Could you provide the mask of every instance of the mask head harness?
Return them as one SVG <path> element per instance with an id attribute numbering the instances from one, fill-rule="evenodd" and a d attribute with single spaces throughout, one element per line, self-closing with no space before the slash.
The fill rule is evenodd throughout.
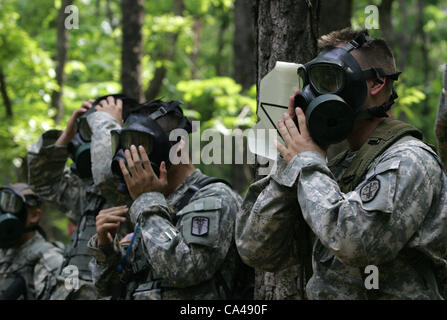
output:
<path id="1" fill-rule="evenodd" d="M 92 132 L 88 123 L 87 118 L 91 113 L 95 112 L 95 107 L 103 100 L 110 96 L 115 99 L 121 99 L 123 103 L 122 113 L 125 114 L 126 110 L 138 104 L 136 100 L 129 98 L 122 94 L 115 94 L 97 97 L 89 110 L 76 120 L 77 126 L 77 131 L 74 137 L 68 146 L 68 149 L 70 157 L 73 161 L 71 168 L 73 172 L 74 172 L 83 179 L 92 178 L 90 149 Z"/>
<path id="2" fill-rule="evenodd" d="M 20 239 L 23 233 L 41 229 L 38 225 L 36 225 L 26 228 L 27 214 L 27 207 L 36 207 L 40 205 L 41 201 L 40 197 L 32 192 L 24 195 L 22 191 L 31 189 L 27 184 L 19 184 L 15 187 L 9 186 L 0 188 L 0 248 L 10 248 L 16 244 Z"/>
<path id="3" fill-rule="evenodd" d="M 128 115 L 121 130 L 111 130 L 112 150 L 113 158 L 111 167 L 113 175 L 121 180 L 119 191 L 124 193 L 128 192 L 125 184 L 119 164 L 119 161 L 123 161 L 127 167 L 124 151 L 133 145 L 137 146 L 142 145 L 148 155 L 152 168 L 157 176 L 160 174 L 159 169 L 162 162 L 164 161 L 168 170 L 170 166 L 169 155 L 171 147 L 179 142 L 180 137 L 177 141 L 170 141 L 169 136 L 158 123 L 157 120 L 165 116 L 172 115 L 179 119 L 179 123 L 175 128 L 185 130 L 188 134 L 192 132 L 192 128 L 191 123 L 188 118 L 184 116 L 182 109 L 180 107 L 181 101 L 164 102 L 159 100 L 147 102 L 139 106 Z M 156 110 L 148 115 L 141 111 L 153 108 Z"/>
<path id="4" fill-rule="evenodd" d="M 302 108 L 306 116 L 308 128 L 313 139 L 319 146 L 325 146 L 339 142 L 347 138 L 352 131 L 355 120 L 377 117 L 387 117 L 387 113 L 397 96 L 394 90 L 388 101 L 382 105 L 364 110 L 360 110 L 364 103 L 368 94 L 367 81 L 372 79 L 377 82 L 383 84 L 382 76 L 396 81 L 401 73 L 388 74 L 381 68 L 373 68 L 362 70 L 356 59 L 350 53 L 353 49 L 358 49 L 367 42 L 374 39 L 363 33 L 355 39 L 342 46 L 323 51 L 317 57 L 298 69 L 298 75 L 303 81 L 303 90 L 295 96 L 294 106 Z"/>

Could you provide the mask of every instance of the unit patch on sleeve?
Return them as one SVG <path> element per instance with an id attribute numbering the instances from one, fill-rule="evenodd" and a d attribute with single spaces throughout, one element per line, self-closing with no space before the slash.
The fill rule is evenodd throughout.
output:
<path id="1" fill-rule="evenodd" d="M 377 194 L 380 188 L 380 182 L 376 179 L 374 179 L 363 186 L 360 191 L 360 196 L 363 203 L 369 202 L 373 200 Z"/>
<path id="2" fill-rule="evenodd" d="M 200 216 L 196 216 L 192 218 L 191 230 L 191 234 L 195 236 L 203 236 L 208 234 L 209 228 L 209 218 L 207 217 Z"/>

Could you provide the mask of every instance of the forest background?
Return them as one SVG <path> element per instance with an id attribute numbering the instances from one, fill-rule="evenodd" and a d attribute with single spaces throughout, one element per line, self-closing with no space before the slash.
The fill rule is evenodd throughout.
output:
<path id="1" fill-rule="evenodd" d="M 63 130 L 72 113 L 83 101 L 103 95 L 123 92 L 142 101 L 158 98 L 183 101 L 187 116 L 201 122 L 201 129 L 213 128 L 226 135 L 235 128 L 251 128 L 256 122 L 256 92 L 259 54 L 269 57 L 271 48 L 264 49 L 257 40 L 261 25 L 282 18 L 275 15 L 261 16 L 259 6 L 275 6 L 281 1 L 249 0 L 56 0 L 52 1 L 0 0 L 0 180 L 2 185 L 27 179 L 26 151 L 44 131 L 55 128 Z M 293 14 L 294 5 L 304 2 L 318 6 L 316 18 L 318 36 L 349 25 L 357 29 L 363 28 L 369 15 L 364 9 L 371 4 L 377 6 L 379 15 L 378 29 L 370 29 L 371 36 L 386 38 L 395 53 L 398 69 L 403 72 L 396 88 L 400 97 L 393 109 L 394 115 L 414 125 L 423 131 L 427 141 L 435 145 L 433 126 L 441 90 L 441 65 L 447 62 L 447 2 L 440 0 L 296 0 L 281 8 L 281 15 Z M 253 178 L 253 168 L 246 165 L 198 165 L 197 166 L 207 174 L 226 178 L 243 195 Z M 68 242 L 65 230 L 68 221 L 64 214 L 47 205 L 42 223 L 51 238 Z M 71 4 L 77 7 L 79 20 L 77 28 L 67 29 L 64 22 L 72 12 L 64 9 Z M 307 61 L 289 61 L 303 63 Z"/>

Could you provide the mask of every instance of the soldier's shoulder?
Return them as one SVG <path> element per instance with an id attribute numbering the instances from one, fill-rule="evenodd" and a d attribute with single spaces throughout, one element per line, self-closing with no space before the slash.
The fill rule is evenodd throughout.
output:
<path id="1" fill-rule="evenodd" d="M 58 269 L 62 265 L 64 257 L 63 258 L 64 251 L 63 244 L 59 243 L 55 243 L 48 241 L 41 236 L 36 243 L 29 249 L 34 251 L 35 254 L 39 257 L 38 262 L 41 265 L 46 269 L 53 271 Z"/>
<path id="2" fill-rule="evenodd" d="M 223 182 L 213 182 L 206 186 L 200 190 L 200 196 L 214 196 L 220 198 L 224 201 L 233 201 L 239 204 L 240 203 L 242 202 L 242 199 L 238 193 L 229 185 Z"/>
<path id="3" fill-rule="evenodd" d="M 439 156 L 433 148 L 419 139 L 408 136 L 400 139 L 387 149 L 379 158 L 379 162 L 385 162 L 391 159 L 398 160 L 402 165 L 406 165 L 414 171 L 418 170 L 419 167 L 428 173 L 437 174 L 442 173 L 442 165 Z"/>

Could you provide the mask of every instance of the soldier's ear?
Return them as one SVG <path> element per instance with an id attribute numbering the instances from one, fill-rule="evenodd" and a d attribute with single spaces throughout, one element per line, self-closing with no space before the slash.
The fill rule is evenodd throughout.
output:
<path id="1" fill-rule="evenodd" d="M 27 224 L 32 225 L 36 224 L 39 221 L 41 213 L 42 213 L 41 209 L 38 207 L 34 207 L 36 208 L 28 208 L 27 223 Z"/>

